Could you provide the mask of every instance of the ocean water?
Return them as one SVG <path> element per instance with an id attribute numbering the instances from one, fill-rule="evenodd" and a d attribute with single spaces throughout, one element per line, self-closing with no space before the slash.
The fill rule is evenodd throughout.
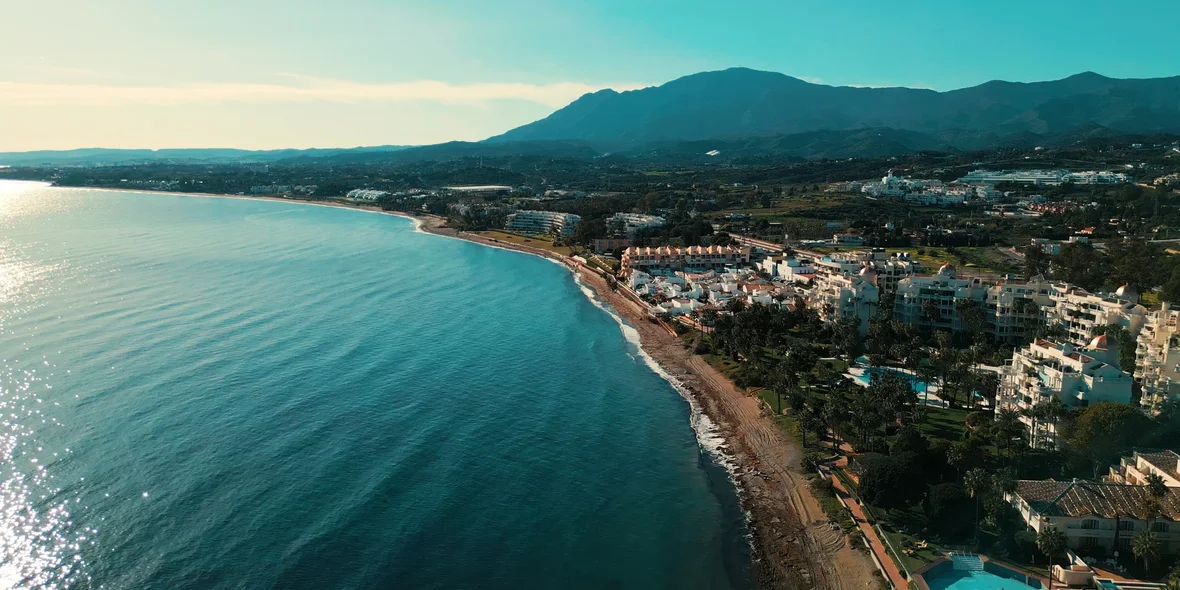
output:
<path id="1" fill-rule="evenodd" d="M 614 318 L 588 298 L 563 267 L 543 259 L 416 232 L 410 220 L 385 215 L 285 203 L 85 190 L 0 181 L 0 587 L 157 588 L 738 588 L 750 586 L 747 528 L 728 474 L 697 440 L 688 403 L 648 365 Z"/>

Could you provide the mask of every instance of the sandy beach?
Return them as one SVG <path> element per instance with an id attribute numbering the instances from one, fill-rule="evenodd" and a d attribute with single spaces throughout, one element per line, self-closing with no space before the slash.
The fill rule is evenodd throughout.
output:
<path id="1" fill-rule="evenodd" d="M 421 231 L 554 259 L 566 265 L 605 302 L 639 332 L 643 349 L 669 374 L 676 378 L 723 434 L 729 454 L 737 464 L 737 481 L 743 508 L 749 513 L 753 542 L 753 574 L 760 588 L 820 588 L 834 590 L 877 588 L 881 581 L 868 555 L 852 548 L 838 528 L 833 528 L 813 495 L 801 467 L 802 451 L 796 442 L 784 439 L 769 410 L 755 395 L 742 391 L 658 323 L 651 321 L 644 309 L 620 293 L 611 290 L 603 277 L 563 256 L 541 249 L 449 229 L 444 218 L 433 215 L 384 211 L 374 205 L 308 201 L 295 199 L 197 193 L 166 193 L 200 197 L 235 198 L 347 208 L 411 218 Z"/>

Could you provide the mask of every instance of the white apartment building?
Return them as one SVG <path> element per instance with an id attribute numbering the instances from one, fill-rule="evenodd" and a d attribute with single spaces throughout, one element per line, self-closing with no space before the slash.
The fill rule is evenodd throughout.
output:
<path id="1" fill-rule="evenodd" d="M 908 252 L 888 254 L 881 248 L 833 256 L 817 256 L 807 264 L 799 263 L 795 274 L 806 274 L 811 273 L 817 275 L 843 275 L 847 276 L 861 273 L 865 267 L 874 270 L 877 286 L 881 291 L 891 293 L 895 291 L 899 281 L 921 271 L 921 265 L 912 259 Z"/>
<path id="2" fill-rule="evenodd" d="M 1091 185 L 1100 184 L 1121 184 L 1130 182 L 1131 178 L 1127 174 L 1108 171 L 1087 171 L 1083 172 L 1068 173 L 1063 176 L 1062 181 L 1077 184 Z"/>
<path id="3" fill-rule="evenodd" d="M 1169 403 L 1180 399 L 1180 325 L 1180 313 L 1171 310 L 1168 304 L 1164 303 L 1159 311 L 1149 312 L 1137 340 L 1135 376 L 1142 385 L 1141 405 L 1146 413 L 1155 416 Z"/>
<path id="4" fill-rule="evenodd" d="M 987 315 L 988 331 L 995 340 L 1010 343 L 1017 343 L 1024 339 L 1027 330 L 1038 323 L 1043 316 L 1043 306 L 1051 304 L 1050 294 L 1051 286 L 1045 281 L 1006 281 L 988 287 L 985 294 L 984 305 Z"/>
<path id="5" fill-rule="evenodd" d="M 867 334 L 870 319 L 876 315 L 880 294 L 876 281 L 875 271 L 865 266 L 859 274 L 851 275 L 839 273 L 816 273 L 813 287 L 807 292 L 806 299 L 808 306 L 817 310 L 824 321 L 836 321 L 852 317 L 857 318 L 861 335 Z"/>
<path id="6" fill-rule="evenodd" d="M 508 215 L 505 228 L 511 231 L 529 234 L 550 234 L 564 236 L 573 235 L 581 216 L 561 212 L 528 210 L 521 210 Z"/>
<path id="7" fill-rule="evenodd" d="M 738 248 L 730 246 L 694 246 L 685 248 L 661 247 L 630 247 L 624 251 L 622 259 L 622 269 L 628 273 L 632 270 L 639 270 L 652 274 L 667 274 L 680 270 L 687 272 L 700 272 L 748 263 L 750 259 L 750 248 Z"/>
<path id="8" fill-rule="evenodd" d="M 638 231 L 651 228 L 662 227 L 665 223 L 665 218 L 657 216 L 629 213 L 617 213 L 606 220 L 607 229 L 621 227 L 624 234 L 628 237 L 634 237 Z"/>
<path id="9" fill-rule="evenodd" d="M 353 189 L 346 194 L 346 197 L 350 199 L 374 201 L 382 197 L 387 196 L 391 193 L 385 191 L 366 189 Z"/>
<path id="10" fill-rule="evenodd" d="M 956 310 L 956 302 L 963 300 L 970 300 L 982 304 L 986 298 L 986 287 L 979 279 L 955 278 L 953 266 L 945 265 L 934 275 L 915 275 L 899 280 L 894 295 L 894 318 L 902 322 L 927 330 L 940 330 L 961 331 L 963 326 Z"/>
<path id="11" fill-rule="evenodd" d="M 1154 475 L 1159 476 L 1168 488 L 1180 488 L 1180 454 L 1170 450 L 1149 452 L 1134 452 L 1132 456 L 1122 458 L 1119 464 L 1110 467 L 1109 473 L 1104 480 L 1108 482 L 1139 486 L 1147 485 L 1147 475 Z"/>
<path id="12" fill-rule="evenodd" d="M 1005 494 L 1005 499 L 1014 506 L 1027 526 L 1037 533 L 1053 527 L 1065 534 L 1068 548 L 1082 555 L 1088 555 L 1099 550 L 1109 556 L 1113 551 L 1128 552 L 1135 533 L 1150 529 L 1159 536 L 1161 554 L 1180 554 L 1180 494 L 1180 489 L 1171 488 L 1161 502 L 1162 516 L 1148 521 L 1141 520 L 1138 507 L 1148 493 L 1145 486 L 1083 481 L 1023 480 L 1017 482 L 1016 491 Z"/>
<path id="13" fill-rule="evenodd" d="M 970 184 L 977 183 L 993 184 L 1005 182 L 1040 185 L 1060 185 L 1063 178 L 1069 172 L 1064 170 L 1013 170 L 991 171 L 978 169 L 970 172 L 957 181 Z"/>
<path id="14" fill-rule="evenodd" d="M 1083 346 L 1093 338 L 1095 327 L 1121 326 L 1133 334 L 1138 334 L 1146 319 L 1146 309 L 1125 298 L 1130 296 L 1126 288 L 1121 288 L 1112 295 L 1093 294 L 1081 288 L 1065 283 L 1053 284 L 1050 294 L 1052 305 L 1045 307 L 1046 320 L 1052 323 L 1059 323 L 1068 333 L 1068 341 L 1076 346 Z"/>
<path id="15" fill-rule="evenodd" d="M 1100 402 L 1127 403 L 1131 400 L 1133 377 L 1117 368 L 1118 351 L 1113 341 L 1104 336 L 1095 337 L 1088 348 L 1078 348 L 1069 343 L 1058 343 L 1041 339 L 1016 352 L 1002 374 L 997 407 L 1022 411 L 1050 401 L 1055 398 L 1068 408 L 1083 407 Z M 1031 446 L 1035 448 L 1053 448 L 1057 441 L 1057 423 L 1047 420 L 1039 420 L 1023 415 L 1021 419 L 1029 430 Z"/>

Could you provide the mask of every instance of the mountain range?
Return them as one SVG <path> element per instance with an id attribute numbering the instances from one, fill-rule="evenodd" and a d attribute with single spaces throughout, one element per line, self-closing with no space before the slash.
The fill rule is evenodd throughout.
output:
<path id="1" fill-rule="evenodd" d="M 778 73 L 738 68 L 687 75 L 658 86 L 623 92 L 606 89 L 585 95 L 548 116 L 480 142 L 454 142 L 418 147 L 386 146 L 345 149 L 248 151 L 239 150 L 84 150 L 0 154 L 0 165 L 100 165 L 159 162 L 389 162 L 440 161 L 468 157 L 538 156 L 588 159 L 606 154 L 653 159 L 710 161 L 712 152 L 724 159 L 765 156 L 795 159 L 897 156 L 921 151 L 964 152 L 1011 147 L 1060 146 L 1094 138 L 1180 134 L 1180 77 L 1145 79 L 1116 79 L 1089 72 L 1054 81 L 1028 83 L 993 81 L 972 87 L 942 92 L 925 89 L 834 86 L 812 83 Z"/>
<path id="2" fill-rule="evenodd" d="M 1115 79 L 1088 72 L 1055 81 L 1030 83 L 992 81 L 977 86 L 944 92 L 906 88 L 867 88 L 814 84 L 778 73 L 736 68 L 686 76 L 659 86 L 620 93 L 609 89 L 587 94 L 549 116 L 486 140 L 494 144 L 525 141 L 584 140 L 609 151 L 658 142 L 695 141 L 781 136 L 815 132 L 856 132 L 868 129 L 886 129 L 923 134 L 922 142 L 959 149 L 981 149 L 1005 142 L 1068 134 L 1106 132 L 1113 134 L 1180 133 L 1180 77 L 1152 79 Z"/>

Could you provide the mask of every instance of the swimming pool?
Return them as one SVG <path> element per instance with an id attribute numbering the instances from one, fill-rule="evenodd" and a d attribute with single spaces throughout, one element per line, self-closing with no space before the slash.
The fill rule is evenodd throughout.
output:
<path id="1" fill-rule="evenodd" d="M 1040 590 L 1042 586 L 1040 582 L 1021 573 L 987 562 L 980 562 L 983 569 L 961 569 L 962 565 L 948 561 L 939 564 L 920 575 L 930 590 Z"/>
<path id="2" fill-rule="evenodd" d="M 925 382 L 918 379 L 914 379 L 911 375 L 896 369 L 877 367 L 871 367 L 860 374 L 855 376 L 855 379 L 866 385 L 870 384 L 871 375 L 876 374 L 884 375 L 887 374 L 895 374 L 910 382 L 917 393 L 921 394 L 927 392 L 927 387 Z"/>

